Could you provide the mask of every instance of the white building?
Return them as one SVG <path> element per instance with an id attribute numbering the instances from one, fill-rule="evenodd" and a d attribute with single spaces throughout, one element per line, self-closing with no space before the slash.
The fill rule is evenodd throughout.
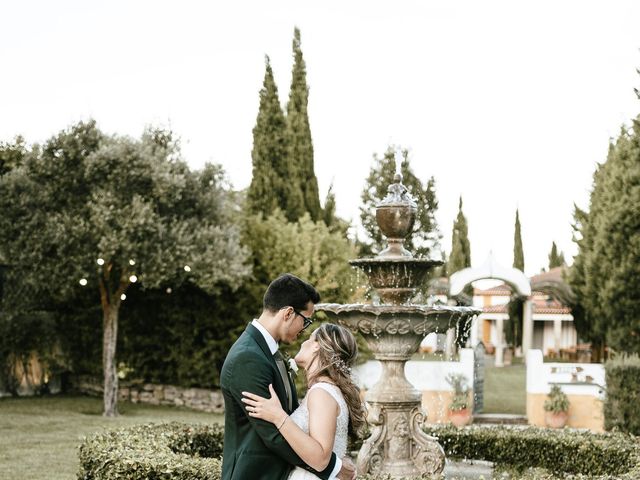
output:
<path id="1" fill-rule="evenodd" d="M 562 276 L 562 268 L 558 267 L 530 278 L 531 296 L 527 298 L 531 306 L 531 315 L 533 326 L 530 348 L 542 350 L 545 356 L 576 359 L 588 350 L 587 345 L 580 345 L 569 306 L 561 301 L 563 295 L 557 295 L 558 291 L 562 292 L 564 283 Z M 483 310 L 476 320 L 471 333 L 471 344 L 475 345 L 481 342 L 489 353 L 493 353 L 500 340 L 505 346 L 504 331 L 501 339 L 498 338 L 499 324 L 501 319 L 506 329 L 509 318 L 507 306 L 513 293 L 511 286 L 503 283 L 495 287 L 483 290 L 474 288 L 473 304 Z"/>

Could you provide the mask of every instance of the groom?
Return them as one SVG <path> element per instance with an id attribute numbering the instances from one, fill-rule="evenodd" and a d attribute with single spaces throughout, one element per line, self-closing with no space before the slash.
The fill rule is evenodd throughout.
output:
<path id="1" fill-rule="evenodd" d="M 305 468 L 323 480 L 352 480 L 355 476 L 355 467 L 349 459 L 340 460 L 333 453 L 327 468 L 321 472 L 314 471 L 301 460 L 272 423 L 250 417 L 241 401 L 243 391 L 251 392 L 266 398 L 270 397 L 268 386 L 272 384 L 284 409 L 290 414 L 297 408 L 298 402 L 295 386 L 287 372 L 282 356 L 278 350 L 278 342 L 292 343 L 301 332 L 311 324 L 314 305 L 319 302 L 320 296 L 313 286 L 291 274 L 283 274 L 270 284 L 264 296 L 262 313 L 258 319 L 252 321 L 227 354 L 221 373 L 221 385 L 225 403 L 225 427 L 222 474 L 222 480 L 285 480 L 295 465 Z"/>

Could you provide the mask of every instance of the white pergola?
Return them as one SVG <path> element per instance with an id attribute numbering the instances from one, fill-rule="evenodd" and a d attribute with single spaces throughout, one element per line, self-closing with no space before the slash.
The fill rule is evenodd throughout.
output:
<path id="1" fill-rule="evenodd" d="M 495 279 L 503 281 L 512 287 L 519 296 L 526 298 L 523 315 L 523 354 L 526 358 L 527 351 L 531 348 L 533 335 L 533 305 L 530 299 L 531 293 L 531 286 L 529 280 L 523 272 L 515 268 L 508 268 L 498 264 L 491 251 L 484 263 L 479 268 L 467 268 L 451 274 L 449 292 L 451 297 L 459 295 L 466 286 L 477 280 L 488 279 Z M 499 317 L 496 321 L 498 340 L 496 347 L 496 357 L 495 362 L 496 366 L 504 366 L 504 343 L 503 339 L 504 331 L 503 318 Z"/>

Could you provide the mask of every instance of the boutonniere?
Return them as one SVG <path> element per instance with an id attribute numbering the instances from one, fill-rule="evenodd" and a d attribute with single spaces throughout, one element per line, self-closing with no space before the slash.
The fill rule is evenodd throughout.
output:
<path id="1" fill-rule="evenodd" d="M 283 357 L 285 361 L 285 365 L 288 373 L 291 378 L 294 379 L 297 377 L 297 373 L 299 368 L 294 358 L 292 358 L 285 352 L 283 352 Z"/>

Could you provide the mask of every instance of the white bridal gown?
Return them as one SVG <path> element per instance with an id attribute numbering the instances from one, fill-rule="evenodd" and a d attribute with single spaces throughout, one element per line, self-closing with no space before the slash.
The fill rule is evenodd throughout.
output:
<path id="1" fill-rule="evenodd" d="M 336 433 L 333 451 L 339 459 L 345 456 L 347 447 L 349 414 L 348 408 L 341 391 L 337 386 L 328 383 L 320 382 L 313 385 L 308 391 L 318 388 L 323 389 L 335 399 L 339 406 L 339 413 L 337 419 Z M 302 401 L 299 407 L 291 414 L 290 418 L 304 431 L 309 434 L 309 413 L 306 402 L 308 395 Z M 289 475 L 288 480 L 318 480 L 318 477 L 300 467 L 296 467 Z"/>

